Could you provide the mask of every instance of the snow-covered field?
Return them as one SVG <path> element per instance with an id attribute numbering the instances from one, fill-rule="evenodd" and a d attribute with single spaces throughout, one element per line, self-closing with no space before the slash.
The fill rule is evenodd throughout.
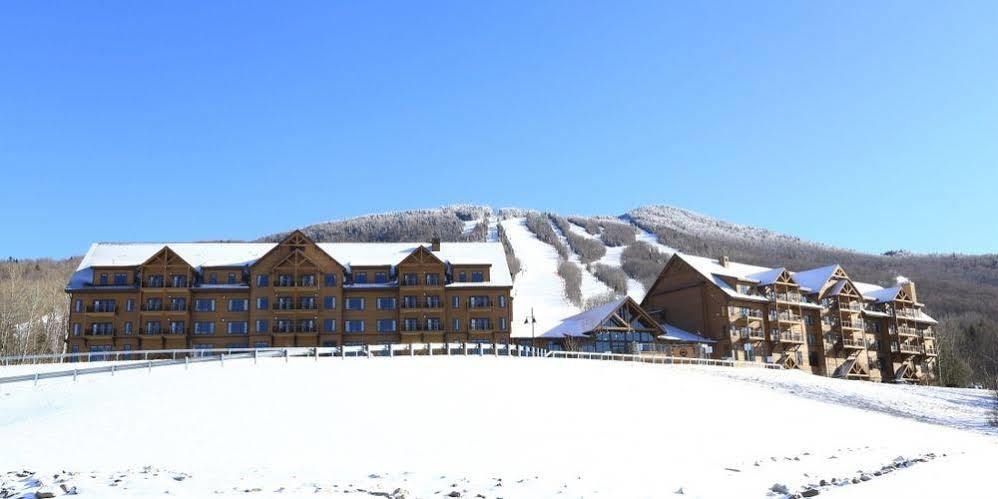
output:
<path id="1" fill-rule="evenodd" d="M 740 368 L 701 368 L 568 359 L 440 356 L 434 357 L 263 360 L 160 368 L 65 380 L 0 386 L 0 473 L 0 486 L 20 493 L 44 488 L 61 494 L 60 484 L 87 497 L 201 497 L 250 494 L 254 497 L 338 496 L 425 497 L 674 497 L 780 497 L 810 489 L 831 497 L 993 497 L 989 472 L 998 458 L 998 437 L 986 427 L 987 392 L 885 385 L 830 379 L 798 373 Z M 787 494 L 771 492 L 775 484 L 786 486 Z"/>

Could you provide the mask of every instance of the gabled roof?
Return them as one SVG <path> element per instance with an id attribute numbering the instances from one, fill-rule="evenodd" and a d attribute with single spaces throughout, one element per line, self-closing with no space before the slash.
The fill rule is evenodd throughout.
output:
<path id="1" fill-rule="evenodd" d="M 615 311 L 626 303 L 630 298 L 626 296 L 605 304 L 582 312 L 564 319 L 555 327 L 540 335 L 543 338 L 583 337 L 603 323 Z"/>
<path id="2" fill-rule="evenodd" d="M 729 262 L 728 266 L 721 265 L 717 260 L 676 252 L 672 258 L 682 260 L 729 296 L 733 298 L 754 301 L 768 301 L 765 297 L 741 293 L 724 281 L 723 277 L 733 278 L 755 284 L 759 282 L 748 275 L 763 273 L 773 270 L 765 267 L 761 267 L 733 262 Z"/>
<path id="3" fill-rule="evenodd" d="M 900 287 L 893 287 L 889 288 L 882 288 L 874 290 L 863 291 L 864 296 L 871 298 L 878 303 L 890 302 L 896 299 L 901 289 Z"/>
<path id="4" fill-rule="evenodd" d="M 749 278 L 757 281 L 757 285 L 762 286 L 773 284 L 777 282 L 785 270 L 787 270 L 781 267 L 767 270 L 748 275 Z"/>
<path id="5" fill-rule="evenodd" d="M 94 243 L 90 248 L 70 280 L 68 288 L 80 288 L 92 283 L 92 267 L 134 267 L 141 264 L 167 246 L 193 267 L 250 266 L 273 249 L 278 243 Z M 469 287 L 484 286 L 512 286 L 512 279 L 501 243 L 455 242 L 440 244 L 440 250 L 432 253 L 437 257 L 448 264 L 471 265 L 490 265 L 490 280 L 486 282 L 456 283 L 447 286 Z M 317 243 L 317 246 L 340 264 L 361 266 L 396 265 L 419 247 L 429 245 L 422 243 L 403 242 L 399 243 Z"/>
<path id="6" fill-rule="evenodd" d="M 807 270 L 796 272 L 792 274 L 793 279 L 804 289 L 811 292 L 819 292 L 824 285 L 831 279 L 835 272 L 841 268 L 838 264 Z"/>

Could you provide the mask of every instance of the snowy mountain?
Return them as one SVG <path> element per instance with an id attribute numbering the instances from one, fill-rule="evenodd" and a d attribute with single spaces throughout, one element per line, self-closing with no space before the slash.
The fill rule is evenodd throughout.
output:
<path id="1" fill-rule="evenodd" d="M 793 269 L 813 268 L 835 263 L 843 265 L 854 279 L 889 286 L 903 275 L 917 282 L 921 296 L 935 316 L 972 312 L 998 318 L 998 256 L 926 255 L 892 251 L 889 255 L 873 255 L 825 245 L 759 228 L 734 224 L 678 208 L 666 206 L 644 206 L 620 215 L 579 217 L 520 208 L 495 208 L 479 205 L 462 205 L 366 216 L 308 226 L 302 229 L 317 241 L 377 241 L 428 240 L 435 235 L 450 241 L 499 241 L 504 233 L 512 269 L 519 267 L 514 278 L 515 311 L 513 334 L 526 337 L 532 333 L 522 322 L 532 308 L 538 320 L 536 330 L 541 333 L 561 319 L 592 303 L 625 293 L 639 300 L 673 250 L 704 256 L 728 255 L 731 259 L 766 266 L 783 266 Z M 281 233 L 262 238 L 268 240 L 280 239 Z"/>
<path id="2" fill-rule="evenodd" d="M 756 368 L 713 368 L 567 359 L 483 356 L 416 357 L 249 359 L 129 371 L 42 382 L 0 385 L 0 491 L 0 497 L 32 497 L 33 492 L 73 490 L 81 497 L 437 497 L 494 498 L 607 497 L 789 498 L 806 491 L 825 497 L 992 497 L 990 471 L 998 455 L 998 436 L 987 425 L 987 391 L 864 383 Z M 0 377 L 46 366 L 0 366 Z"/>

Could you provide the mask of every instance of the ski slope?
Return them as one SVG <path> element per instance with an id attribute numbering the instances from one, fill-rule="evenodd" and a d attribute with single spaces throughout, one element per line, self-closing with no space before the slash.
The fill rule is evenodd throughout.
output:
<path id="1" fill-rule="evenodd" d="M 453 491 L 464 497 L 671 497 L 681 490 L 683 498 L 782 497 L 813 488 L 823 497 L 993 497 L 990 471 L 998 455 L 998 436 L 984 424 L 989 400 L 983 391 L 872 384 L 750 368 L 701 368 L 567 359 L 439 356 L 435 357 L 280 359 L 169 367 L 68 380 L 0 386 L 0 487 L 21 493 L 74 487 L 81 497 L 299 497 L 450 497 Z M 787 493 L 772 493 L 775 484 L 786 486 Z"/>
<path id="2" fill-rule="evenodd" d="M 536 334 L 540 335 L 553 327 L 566 317 L 579 313 L 580 309 L 569 302 L 565 296 L 563 279 L 557 273 L 558 255 L 552 246 L 539 240 L 526 226 L 525 218 L 509 218 L 500 222 L 516 256 L 521 261 L 521 270 L 514 278 L 512 294 L 514 315 L 511 332 L 512 337 L 531 337 L 531 324 L 523 324 L 532 308 L 536 317 Z"/>

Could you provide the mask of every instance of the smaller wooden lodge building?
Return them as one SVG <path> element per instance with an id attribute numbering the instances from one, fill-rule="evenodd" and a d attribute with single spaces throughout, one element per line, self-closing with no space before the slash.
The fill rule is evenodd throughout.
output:
<path id="1" fill-rule="evenodd" d="M 537 338 L 533 344 L 551 350 L 626 353 L 655 353 L 685 357 L 708 357 L 714 341 L 671 325 L 658 322 L 630 297 L 625 296 L 616 300 L 569 317 Z"/>

